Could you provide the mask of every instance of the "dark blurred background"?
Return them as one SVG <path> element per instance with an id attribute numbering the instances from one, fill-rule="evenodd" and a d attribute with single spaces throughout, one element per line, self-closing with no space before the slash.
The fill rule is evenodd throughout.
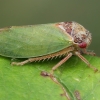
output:
<path id="1" fill-rule="evenodd" d="M 93 41 L 92 42 L 89 48 L 89 49 L 94 51 L 99 57 L 100 55 L 100 38 L 99 40 L 100 36 L 100 0 L 0 0 L 0 28 L 8 26 L 19 25 L 24 25 L 37 24 L 50 23 L 66 21 L 75 21 L 81 24 L 87 28 L 92 34 Z"/>

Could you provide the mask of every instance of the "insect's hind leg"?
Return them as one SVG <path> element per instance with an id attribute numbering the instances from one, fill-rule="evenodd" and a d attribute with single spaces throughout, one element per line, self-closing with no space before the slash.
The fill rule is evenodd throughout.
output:
<path id="1" fill-rule="evenodd" d="M 27 60 L 20 62 L 12 62 L 11 65 L 17 65 L 18 66 L 23 65 L 30 62 L 30 59 L 27 59 Z"/>
<path id="2" fill-rule="evenodd" d="M 47 55 L 45 56 L 43 56 L 34 58 L 30 58 L 24 61 L 20 62 L 12 62 L 11 65 L 23 65 L 27 63 L 32 62 L 39 61 L 51 58 L 53 56 L 49 55 L 50 56 Z"/>
<path id="3" fill-rule="evenodd" d="M 11 65 L 17 65 L 18 66 L 23 65 L 30 62 L 39 61 L 43 59 L 42 57 L 39 57 L 35 58 L 30 58 L 21 62 L 12 62 Z"/>

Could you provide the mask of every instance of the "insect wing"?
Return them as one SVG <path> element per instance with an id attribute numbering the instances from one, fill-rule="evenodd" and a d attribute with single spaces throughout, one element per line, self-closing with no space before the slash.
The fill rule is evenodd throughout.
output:
<path id="1" fill-rule="evenodd" d="M 72 45 L 71 41 L 70 43 L 69 41 L 69 37 L 65 34 L 64 35 L 64 31 L 63 31 L 58 27 L 57 27 L 56 23 L 52 24 L 46 24 L 36 25 L 20 26 L 13 26 L 9 28 L 6 28 L 0 29 L 0 55 L 8 57 L 17 58 L 27 58 L 41 56 L 57 52 L 63 49 Z"/>

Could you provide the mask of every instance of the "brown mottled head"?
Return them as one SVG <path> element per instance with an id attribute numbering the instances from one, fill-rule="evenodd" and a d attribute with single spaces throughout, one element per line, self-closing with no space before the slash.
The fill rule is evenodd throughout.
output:
<path id="1" fill-rule="evenodd" d="M 91 33 L 87 30 L 81 25 L 75 22 L 61 22 L 60 24 L 59 22 L 59 27 L 65 31 L 68 33 L 66 34 L 69 34 L 73 39 L 73 43 L 81 48 L 86 48 L 91 42 L 92 38 L 91 37 Z"/>

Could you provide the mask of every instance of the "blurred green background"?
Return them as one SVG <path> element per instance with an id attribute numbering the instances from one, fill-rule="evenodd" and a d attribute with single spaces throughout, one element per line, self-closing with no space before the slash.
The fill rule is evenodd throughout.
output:
<path id="1" fill-rule="evenodd" d="M 89 48 L 89 49 L 94 51 L 99 57 L 100 55 L 100 46 L 99 48 L 100 42 L 100 6 L 100 0 L 0 0 L 0 28 L 8 26 L 18 25 L 22 25 L 37 24 L 50 23 L 66 21 L 75 21 L 81 24 L 87 28 L 92 34 L 93 39 L 92 43 Z"/>

